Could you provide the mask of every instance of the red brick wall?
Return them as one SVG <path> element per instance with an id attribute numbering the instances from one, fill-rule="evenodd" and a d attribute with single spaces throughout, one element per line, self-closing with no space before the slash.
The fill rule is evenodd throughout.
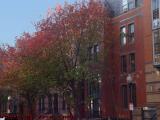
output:
<path id="1" fill-rule="evenodd" d="M 126 80 L 127 74 L 121 74 L 120 69 L 120 56 L 123 54 L 127 55 L 132 52 L 134 52 L 136 56 L 136 70 L 134 74 L 132 74 L 132 75 L 137 87 L 137 107 L 142 107 L 146 105 L 146 95 L 145 74 L 145 63 L 152 62 L 152 39 L 151 18 L 151 5 L 150 0 L 145 0 L 142 6 L 138 8 L 128 11 L 128 12 L 113 18 L 113 47 L 111 51 L 110 50 L 110 54 L 109 61 L 110 59 L 110 64 L 109 66 L 110 70 L 113 70 L 113 74 L 112 78 L 109 77 L 111 73 L 112 72 L 106 70 L 105 75 L 103 79 L 102 94 L 102 106 L 103 116 L 112 116 L 114 113 L 117 116 L 126 118 L 129 117 L 129 113 L 128 109 L 124 109 L 122 106 L 121 95 L 121 91 L 120 89 L 122 84 L 127 84 Z M 125 25 L 128 26 L 128 24 L 132 23 L 132 21 L 135 25 L 135 43 L 131 45 L 127 44 L 124 48 L 121 48 L 120 43 L 120 27 Z"/>

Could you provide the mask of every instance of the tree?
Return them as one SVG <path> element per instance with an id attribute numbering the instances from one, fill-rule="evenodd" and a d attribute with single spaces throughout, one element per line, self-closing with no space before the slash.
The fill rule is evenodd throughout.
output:
<path id="1" fill-rule="evenodd" d="M 46 50 L 48 46 L 47 39 L 48 34 L 47 34 L 43 32 L 37 32 L 33 35 L 25 34 L 20 38 L 17 41 L 16 47 L 17 51 L 18 58 L 17 62 L 21 64 L 20 66 L 19 73 L 19 82 L 18 86 L 20 93 L 21 96 L 27 100 L 28 107 L 33 117 L 34 117 L 34 113 L 36 111 L 34 110 L 35 106 L 34 106 L 37 101 L 37 97 L 38 99 L 39 95 L 48 94 L 49 90 L 49 88 L 54 87 L 54 74 L 53 76 L 54 70 L 54 65 L 48 56 L 46 52 Z"/>
<path id="2" fill-rule="evenodd" d="M 91 1 L 87 2 L 77 3 L 73 5 L 66 4 L 62 9 L 59 5 L 57 12 L 54 12 L 50 17 L 38 24 L 38 30 L 43 31 L 53 31 L 55 39 L 53 47 L 51 51 L 56 51 L 53 56 L 55 56 L 55 59 L 59 61 L 57 71 L 58 69 L 57 79 L 59 84 L 59 88 L 63 90 L 62 92 L 66 93 L 69 98 L 72 102 L 74 109 L 74 116 L 80 117 L 78 113 L 79 113 L 79 101 L 80 91 L 79 93 L 80 88 L 79 83 L 83 82 L 91 78 L 94 78 L 93 74 L 101 73 L 102 66 L 99 66 L 103 63 L 104 52 L 99 53 L 100 60 L 96 64 L 92 62 L 88 61 L 89 54 L 88 48 L 92 47 L 95 44 L 99 44 L 102 52 L 105 44 L 106 46 L 110 43 L 110 39 L 104 39 L 104 32 L 105 28 L 109 33 L 110 31 L 109 27 L 110 23 L 110 18 L 109 14 L 106 10 L 103 5 L 100 1 Z"/>
<path id="3" fill-rule="evenodd" d="M 17 39 L 16 47 L 12 47 L 8 46 L 5 47 L 2 62 L 3 67 L 1 76 L 1 86 L 2 84 L 6 87 L 9 86 L 12 90 L 18 92 L 18 93 L 20 97 L 21 98 L 25 99 L 29 112 L 33 117 L 34 119 L 35 115 L 35 107 L 37 99 L 38 96 L 42 94 L 47 94 L 47 91 L 48 93 L 50 87 L 53 86 L 54 81 L 53 77 L 55 76 L 53 75 L 49 75 L 54 71 L 54 67 L 52 64 L 53 61 L 48 61 L 48 58 L 46 53 L 45 50 L 46 49 L 48 44 L 47 45 L 46 38 L 47 38 L 45 34 L 41 32 L 38 32 L 33 35 L 27 34 L 29 33 L 24 33 L 21 37 Z"/>
<path id="4" fill-rule="evenodd" d="M 28 33 L 24 33 L 21 37 L 17 38 L 17 42 L 15 47 L 9 47 L 9 45 L 5 51 L 5 56 L 3 60 L 3 66 L 6 66 L 2 69 L 3 75 L 2 74 L 4 83 L 9 85 L 13 88 L 19 91 L 19 95 L 23 97 L 27 102 L 30 112 L 34 117 L 34 106 L 38 96 L 42 94 L 48 94 L 51 88 L 55 90 L 64 95 L 71 112 L 73 110 L 75 116 L 80 117 L 80 113 L 79 108 L 81 105 L 79 100 L 81 96 L 81 93 L 84 89 L 82 85 L 86 84 L 89 80 L 95 79 L 98 75 L 102 73 L 104 57 L 105 47 L 107 47 L 111 40 L 109 37 L 105 38 L 106 30 L 108 35 L 112 32 L 109 27 L 111 23 L 109 13 L 105 7 L 102 2 L 90 0 L 91 1 L 85 1 L 71 5 L 66 3 L 64 7 L 58 6 L 55 12 L 53 12 L 50 16 L 36 24 L 37 31 L 32 35 Z M 96 51 L 93 55 L 94 49 L 92 47 L 96 45 Z M 100 52 L 98 52 L 100 47 Z"/>

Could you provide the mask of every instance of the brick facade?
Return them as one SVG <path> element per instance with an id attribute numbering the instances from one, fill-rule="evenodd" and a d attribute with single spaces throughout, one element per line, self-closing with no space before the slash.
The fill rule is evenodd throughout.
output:
<path id="1" fill-rule="evenodd" d="M 113 71 L 114 71 L 111 79 L 105 78 L 103 87 L 104 93 L 102 97 L 103 115 L 105 117 L 110 116 L 125 119 L 129 119 L 130 117 L 129 107 L 124 108 L 123 103 L 122 86 L 126 86 L 127 92 L 127 101 L 128 106 L 131 101 L 129 89 L 129 84 L 127 80 L 128 75 L 131 75 L 132 81 L 136 86 L 136 106 L 134 106 L 135 111 L 137 110 L 141 111 L 142 108 L 147 106 L 150 107 L 155 107 L 159 109 L 160 97 L 160 76 L 159 69 L 156 68 L 153 63 L 153 51 L 152 20 L 152 0 L 138 0 L 139 5 L 129 9 L 130 1 L 128 4 L 128 9 L 125 9 L 125 11 L 120 11 L 121 9 L 119 5 L 122 4 L 122 0 L 114 1 L 108 0 L 108 3 L 115 9 L 113 9 L 116 13 L 112 20 L 113 22 L 113 40 L 112 57 L 110 58 L 112 62 L 110 62 Z M 130 71 L 130 66 L 129 57 L 130 53 L 135 53 L 135 71 L 133 72 Z M 133 23 L 134 25 L 134 42 L 132 43 L 129 42 L 130 36 L 128 35 L 129 29 L 129 25 Z M 121 37 L 121 33 L 120 32 L 122 27 L 125 27 L 126 31 L 126 42 L 124 46 L 122 46 L 120 41 Z M 127 68 L 125 73 L 121 73 L 121 56 L 126 56 L 126 64 Z M 134 3 L 138 1 L 135 0 L 130 0 Z M 118 8 L 114 6 L 117 4 Z M 115 10 L 119 10 L 118 12 Z M 157 114 L 158 112 L 159 110 L 157 110 Z M 139 116 L 141 117 L 141 113 Z"/>

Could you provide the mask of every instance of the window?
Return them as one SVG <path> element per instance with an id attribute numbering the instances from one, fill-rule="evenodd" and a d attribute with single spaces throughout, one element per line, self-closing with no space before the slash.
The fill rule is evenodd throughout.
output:
<path id="1" fill-rule="evenodd" d="M 88 48 L 88 59 L 91 60 L 97 61 L 98 60 L 99 46 L 100 45 L 96 44 Z"/>
<path id="2" fill-rule="evenodd" d="M 140 6 L 141 0 L 120 0 L 122 1 L 121 6 L 122 13 L 127 12 L 127 11 L 137 7 Z"/>
<path id="3" fill-rule="evenodd" d="M 124 12 L 128 11 L 128 0 L 122 0 L 122 11 Z"/>
<path id="4" fill-rule="evenodd" d="M 128 98 L 127 85 L 122 85 L 122 89 L 121 87 L 122 93 L 122 104 L 124 108 L 128 108 Z"/>
<path id="5" fill-rule="evenodd" d="M 153 16 L 153 20 L 158 19 L 159 19 L 159 0 L 152 0 L 152 4 Z"/>
<path id="6" fill-rule="evenodd" d="M 40 97 L 39 100 L 39 112 L 44 112 L 45 110 L 45 97 L 43 96 L 44 97 Z"/>
<path id="7" fill-rule="evenodd" d="M 134 107 L 136 107 L 136 84 L 132 83 L 130 83 L 129 86 L 129 90 L 130 98 L 130 102 L 133 103 Z"/>
<path id="8" fill-rule="evenodd" d="M 126 38 L 126 27 L 121 27 L 120 32 L 120 40 L 121 46 L 122 46 L 126 45 L 126 41 L 127 43 Z"/>
<path id="9" fill-rule="evenodd" d="M 94 51 L 93 47 L 89 47 L 88 50 L 88 59 L 91 60 L 92 60 L 93 55 Z"/>
<path id="10" fill-rule="evenodd" d="M 154 53 L 156 54 L 160 54 L 160 30 L 155 30 L 154 33 Z"/>
<path id="11" fill-rule="evenodd" d="M 3 100 L 1 102 L 1 113 L 6 113 L 7 111 L 7 102 Z"/>
<path id="12" fill-rule="evenodd" d="M 52 96 L 50 95 L 48 95 L 48 113 L 53 113 L 53 109 L 52 108 L 53 104 L 52 106 Z"/>
<path id="13" fill-rule="evenodd" d="M 127 71 L 127 58 L 124 54 L 122 57 L 121 55 L 121 71 L 122 73 L 126 73 Z"/>
<path id="14" fill-rule="evenodd" d="M 62 110 L 66 110 L 66 106 L 65 97 L 63 95 L 62 102 Z"/>
<path id="15" fill-rule="evenodd" d="M 94 61 L 97 61 L 98 59 L 99 46 L 97 43 L 95 46 L 94 44 Z"/>
<path id="16" fill-rule="evenodd" d="M 58 94 L 54 94 L 54 113 L 57 114 L 58 114 Z"/>
<path id="17" fill-rule="evenodd" d="M 140 0 L 135 0 L 135 7 L 138 7 L 140 4 Z"/>
<path id="18" fill-rule="evenodd" d="M 100 109 L 101 111 L 100 104 L 100 85 L 98 80 L 100 79 L 98 75 L 97 77 L 97 81 L 90 81 L 88 82 L 88 86 L 89 90 L 88 88 L 88 94 L 92 99 L 90 101 L 90 117 L 96 118 L 100 117 Z"/>
<path id="19" fill-rule="evenodd" d="M 139 7 L 142 3 L 142 0 L 135 0 L 135 7 Z"/>
<path id="20" fill-rule="evenodd" d="M 130 23 L 128 27 L 128 31 L 129 37 L 128 35 L 129 38 L 128 39 L 130 43 L 133 43 L 135 39 L 135 28 L 133 22 L 131 25 Z"/>
<path id="21" fill-rule="evenodd" d="M 132 52 L 129 56 L 130 69 L 130 72 L 135 72 L 135 66 L 136 68 L 135 61 L 135 54 L 133 53 Z"/>
<path id="22" fill-rule="evenodd" d="M 129 0 L 128 5 L 128 9 L 130 10 L 136 7 L 135 6 L 134 0 Z"/>

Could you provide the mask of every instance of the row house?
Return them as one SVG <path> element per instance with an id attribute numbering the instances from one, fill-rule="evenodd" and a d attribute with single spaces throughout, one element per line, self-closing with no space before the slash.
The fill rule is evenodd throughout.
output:
<path id="1" fill-rule="evenodd" d="M 42 95 L 38 98 L 35 106 L 36 112 L 37 113 L 35 113 L 37 117 L 41 115 L 44 116 L 53 115 L 57 116 L 58 115 L 68 115 L 68 108 L 64 98 L 63 95 L 61 95 L 55 92 L 55 93 L 47 95 Z M 0 102 L 0 114 L 3 115 L 10 114 L 17 115 L 15 114 L 29 115 L 29 111 L 27 103 L 22 97 L 20 97 L 14 93 L 10 91 L 6 90 L 1 90 L 1 92 L 0 97 L 1 95 Z"/>
<path id="2" fill-rule="evenodd" d="M 160 16 L 159 12 L 160 2 L 159 0 L 106 0 L 113 10 L 114 15 L 112 19 L 113 29 L 113 40 L 112 52 L 110 58 L 110 64 L 112 64 L 110 67 L 113 71 L 112 77 L 108 79 L 108 73 L 106 70 L 106 76 L 102 82 L 104 82 L 102 89 L 102 116 L 107 117 L 123 119 L 141 119 L 146 117 L 145 114 L 149 114 L 152 119 L 159 119 L 160 97 L 160 74 L 159 70 L 160 66 L 160 38 L 159 33 L 160 29 Z"/>
<path id="3" fill-rule="evenodd" d="M 81 111 L 81 116 L 91 118 L 106 118 L 124 120 L 133 119 L 140 120 L 146 117 L 145 114 L 149 115 L 153 119 L 160 119 L 160 79 L 160 0 L 104 0 L 107 5 L 112 9 L 112 32 L 112 43 L 109 50 L 105 54 L 107 55 L 107 59 L 105 60 L 103 65 L 104 69 L 103 74 L 97 73 L 95 79 L 86 83 L 80 83 L 81 89 L 81 96 L 79 96 L 79 106 L 77 106 Z M 57 93 L 53 93 L 52 95 L 46 96 L 41 96 L 37 102 L 37 114 L 67 114 L 67 106 L 65 103 L 65 99 Z M 98 56 L 101 51 L 101 44 L 97 43 L 88 47 L 88 60 L 91 61 L 91 64 L 96 65 L 98 61 Z M 6 112 L 7 112 L 7 108 L 4 106 L 2 106 Z M 85 106 L 86 101 L 89 103 Z M 87 101 L 89 96 L 90 97 L 89 101 Z M 106 37 L 110 37 L 107 34 Z"/>

